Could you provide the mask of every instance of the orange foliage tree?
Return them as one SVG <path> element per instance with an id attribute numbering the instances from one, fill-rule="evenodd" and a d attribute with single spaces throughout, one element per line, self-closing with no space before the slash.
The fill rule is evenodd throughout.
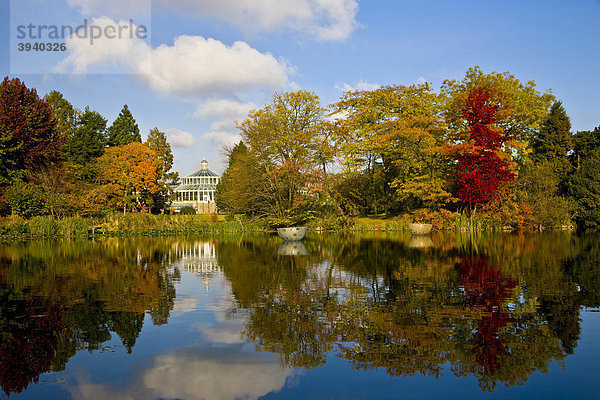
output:
<path id="1" fill-rule="evenodd" d="M 108 148 L 103 156 L 99 158 L 101 180 L 109 189 L 109 197 L 112 203 L 122 209 L 125 214 L 127 209 L 142 211 L 147 211 L 152 195 L 157 193 L 161 190 L 158 171 L 160 166 L 156 153 L 140 142 L 133 142 L 128 145 Z"/>

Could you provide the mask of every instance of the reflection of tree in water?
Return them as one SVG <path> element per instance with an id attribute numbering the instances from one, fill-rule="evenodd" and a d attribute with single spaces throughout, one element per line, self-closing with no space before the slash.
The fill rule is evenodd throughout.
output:
<path id="1" fill-rule="evenodd" d="M 487 259 L 480 257 L 465 257 L 460 262 L 461 285 L 465 293 L 465 304 L 469 307 L 479 307 L 485 311 L 485 316 L 478 321 L 478 329 L 473 341 L 473 350 L 476 355 L 476 360 L 484 369 L 484 374 L 492 374 L 500 367 L 498 357 L 509 354 L 499 335 L 499 331 L 515 320 L 506 312 L 505 305 L 512 294 L 512 290 L 517 286 L 518 281 L 504 276 L 496 267 L 490 267 Z"/>
<path id="2" fill-rule="evenodd" d="M 436 246 L 422 250 L 408 249 L 406 240 L 344 238 L 338 242 L 328 238 L 315 244 L 307 241 L 308 257 L 278 258 L 276 248 L 265 240 L 221 245 L 218 256 L 220 264 L 231 283 L 239 305 L 250 310 L 250 317 L 244 334 L 262 350 L 280 353 L 284 365 L 308 368 L 323 364 L 331 353 L 348 360 L 356 369 L 383 369 L 392 376 L 420 374 L 439 376 L 446 364 L 455 375 L 476 377 L 482 390 L 492 391 L 499 383 L 506 386 L 523 385 L 534 372 L 547 372 L 551 363 L 563 359 L 575 349 L 579 331 L 578 313 L 583 300 L 571 275 L 564 268 L 568 260 L 577 259 L 579 242 L 559 235 L 533 236 L 504 235 L 469 239 L 448 237 L 434 239 Z M 576 280 L 590 279 L 590 274 Z"/>
<path id="3" fill-rule="evenodd" d="M 58 307 L 49 306 L 33 299 L 24 300 L 18 295 L 5 286 L 0 286 L 0 326 L 2 330 L 0 334 L 0 384 L 6 396 L 13 392 L 20 393 L 31 382 L 37 383 L 40 374 L 50 370 L 53 362 L 60 352 L 70 352 L 69 357 L 75 353 L 72 349 L 61 347 L 61 338 L 68 333 L 68 327 L 64 324 L 62 310 Z"/>
<path id="4" fill-rule="evenodd" d="M 98 351 L 106 341 L 111 340 L 111 331 L 120 338 L 127 352 L 131 353 L 143 326 L 145 313 L 149 313 L 155 324 L 166 323 L 175 299 L 174 274 L 168 271 L 170 244 L 154 240 L 109 240 L 105 242 L 35 242 L 22 246 L 7 246 L 0 249 L 0 384 L 5 393 L 20 392 L 32 382 L 38 382 L 39 375 L 46 372 L 63 370 L 69 360 L 78 350 Z"/>

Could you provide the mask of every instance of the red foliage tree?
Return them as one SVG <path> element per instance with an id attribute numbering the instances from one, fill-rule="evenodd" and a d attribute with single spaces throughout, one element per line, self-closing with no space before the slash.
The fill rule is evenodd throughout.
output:
<path id="1" fill-rule="evenodd" d="M 9 184 L 13 178 L 20 176 L 22 172 L 32 171 L 58 158 L 65 138 L 60 137 L 56 130 L 51 107 L 39 97 L 35 89 L 30 89 L 18 79 L 9 80 L 7 76 L 0 85 L 0 188 Z"/>
<path id="2" fill-rule="evenodd" d="M 498 155 L 505 141 L 509 139 L 496 125 L 497 119 L 496 115 L 499 106 L 491 103 L 489 93 L 478 87 L 469 94 L 462 116 L 467 122 L 470 136 L 468 142 L 458 146 L 458 171 L 456 176 L 458 185 L 457 198 L 466 203 L 483 203 L 494 199 L 497 191 L 502 184 L 513 179 L 514 175 L 509 169 L 509 164 Z"/>

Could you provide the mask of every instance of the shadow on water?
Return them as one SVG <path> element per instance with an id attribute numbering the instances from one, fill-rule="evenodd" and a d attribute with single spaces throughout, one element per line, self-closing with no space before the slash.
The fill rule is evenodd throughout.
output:
<path id="1" fill-rule="evenodd" d="M 418 240 L 402 234 L 338 235 L 310 235 L 301 243 L 282 243 L 277 237 L 165 238 L 106 239 L 99 241 L 40 241 L 0 246 L 0 385 L 6 394 L 22 392 L 44 372 L 64 370 L 77 351 L 96 352 L 116 335 L 130 354 L 142 332 L 147 315 L 154 325 L 168 324 L 183 269 L 204 273 L 221 272 L 230 286 L 234 302 L 230 311 L 244 310 L 248 315 L 241 334 L 260 351 L 278 354 L 282 366 L 310 369 L 325 365 L 331 357 L 345 360 L 356 370 L 384 369 L 390 376 L 440 375 L 445 368 L 458 377 L 476 377 L 482 390 L 492 391 L 500 384 L 506 386 L 523 385 L 535 371 L 546 372 L 553 362 L 560 362 L 575 352 L 580 336 L 580 308 L 600 306 L 600 238 L 596 235 L 578 236 L 560 231 L 542 234 L 462 235 L 436 233 Z"/>

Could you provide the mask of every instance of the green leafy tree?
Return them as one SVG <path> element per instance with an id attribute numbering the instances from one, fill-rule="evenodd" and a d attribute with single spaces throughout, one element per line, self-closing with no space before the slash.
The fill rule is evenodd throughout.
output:
<path id="1" fill-rule="evenodd" d="M 108 129 L 107 145 L 111 147 L 116 146 L 123 146 L 135 142 L 142 142 L 139 128 L 132 114 L 127 105 L 124 105 L 118 117 Z"/>
<path id="2" fill-rule="evenodd" d="M 55 90 L 53 90 L 44 96 L 44 101 L 50 105 L 52 109 L 52 112 L 56 125 L 57 132 L 65 139 L 69 139 L 74 132 L 77 118 L 77 112 L 71 103 L 64 98 L 63 94 Z"/>
<path id="3" fill-rule="evenodd" d="M 20 181 L 15 181 L 8 191 L 7 196 L 10 209 L 12 213 L 26 218 L 30 218 L 34 216 L 43 215 L 46 213 L 46 209 L 44 200 L 44 196 L 39 186 L 33 183 L 27 183 Z"/>
<path id="4" fill-rule="evenodd" d="M 532 222 L 538 227 L 557 227 L 570 224 L 573 205 L 571 201 L 561 192 L 562 182 L 556 168 L 556 163 L 545 160 L 535 162 L 531 162 L 521 170 L 518 183 L 518 191 L 524 194 L 524 198 L 527 205 L 531 207 Z"/>
<path id="5" fill-rule="evenodd" d="M 253 186 L 256 185 L 260 186 L 260 181 L 247 178 L 252 172 L 257 165 L 245 143 L 241 141 L 228 151 L 228 165 L 217 186 L 215 197 L 215 201 L 219 210 L 235 214 L 251 214 L 258 205 L 259 197 Z"/>
<path id="6" fill-rule="evenodd" d="M 150 129 L 147 139 L 144 142 L 145 145 L 156 153 L 159 161 L 159 171 L 158 171 L 160 179 L 165 182 L 177 180 L 177 173 L 171 171 L 174 159 L 170 143 L 168 142 L 166 134 L 157 128 Z"/>
<path id="7" fill-rule="evenodd" d="M 165 133 L 156 128 L 151 129 L 145 142 L 144 143 L 147 147 L 155 152 L 158 158 L 159 164 L 158 174 L 161 190 L 155 195 L 153 211 L 163 210 L 169 202 L 173 196 L 173 191 L 168 184 L 170 182 L 177 182 L 178 178 L 178 174 L 171 171 L 174 158 L 172 153 L 171 146 L 168 141 Z"/>

